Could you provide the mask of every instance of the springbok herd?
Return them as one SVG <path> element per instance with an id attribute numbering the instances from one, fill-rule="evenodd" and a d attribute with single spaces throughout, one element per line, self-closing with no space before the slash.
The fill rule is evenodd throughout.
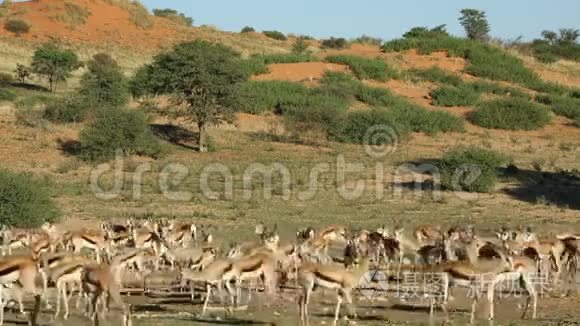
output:
<path id="1" fill-rule="evenodd" d="M 470 226 L 443 228 L 439 226 L 420 226 L 415 229 L 412 236 L 405 235 L 402 228 L 394 228 L 391 233 L 385 226 L 373 231 L 365 230 L 352 231 L 342 226 L 332 226 L 320 231 L 310 228 L 299 229 L 295 242 L 282 243 L 275 227 L 270 229 L 262 224 L 256 225 L 256 240 L 234 245 L 221 256 L 212 235 L 190 223 L 163 220 L 138 222 L 130 219 L 119 223 L 103 223 L 100 228 L 66 232 L 58 226 L 47 223 L 38 229 L 20 229 L 3 227 L 1 231 L 3 257 L 0 261 L 0 326 L 3 320 L 4 309 L 10 301 L 18 302 L 20 311 L 24 314 L 22 301 L 25 294 L 35 296 L 37 313 L 42 301 L 49 307 L 48 284 L 53 283 L 57 293 L 55 318 L 59 318 L 62 302 L 64 306 L 64 320 L 69 316 L 69 298 L 78 290 L 77 309 L 84 299 L 86 316 L 97 322 L 108 312 L 111 300 L 122 309 L 124 325 L 131 325 L 131 308 L 122 301 L 122 271 L 134 270 L 144 277 L 144 283 L 169 274 L 178 275 L 176 282 L 183 290 L 188 284 L 193 300 L 195 285 L 204 285 L 205 295 L 202 316 L 206 311 L 213 287 L 217 287 L 222 303 L 228 312 L 240 303 L 242 285 L 249 287 L 248 296 L 262 286 L 267 297 L 274 295 L 286 284 L 292 283 L 300 289 L 298 302 L 301 324 L 309 325 L 308 308 L 313 290 L 318 287 L 336 290 L 337 300 L 334 322 L 336 326 L 343 301 L 349 304 L 351 315 L 357 316 L 352 301 L 352 290 L 360 286 L 363 277 L 373 271 L 390 271 L 393 279 L 406 272 L 437 273 L 442 274 L 444 299 L 440 308 L 447 314 L 447 301 L 450 289 L 456 286 L 470 286 L 480 274 L 492 275 L 486 289 L 489 300 L 489 318 L 494 319 L 494 290 L 496 285 L 507 280 L 517 281 L 528 293 L 522 319 L 530 305 L 535 319 L 538 292 L 532 281 L 533 276 L 543 272 L 548 273 L 551 289 L 556 289 L 564 281 L 570 290 L 575 290 L 577 262 L 580 251 L 580 235 L 570 233 L 541 239 L 531 228 L 513 230 L 499 229 L 494 237 L 482 237 Z M 343 257 L 331 257 L 328 250 L 332 246 L 345 251 Z M 473 324 L 478 296 L 474 296 L 471 317 Z M 26 255 L 11 255 L 14 248 Z M 42 289 L 36 285 L 37 275 L 42 281 Z M 224 299 L 224 287 L 229 300 Z"/>

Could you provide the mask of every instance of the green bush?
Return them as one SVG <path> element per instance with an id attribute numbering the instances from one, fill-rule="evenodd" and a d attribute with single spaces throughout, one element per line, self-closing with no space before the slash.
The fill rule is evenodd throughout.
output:
<path id="1" fill-rule="evenodd" d="M 429 134 L 434 134 L 440 132 L 464 132 L 464 119 L 455 116 L 445 111 L 438 111 L 428 110 L 419 106 L 407 102 L 403 102 L 389 109 L 396 121 L 406 126 L 413 131 L 418 132 L 423 132 Z"/>
<path id="2" fill-rule="evenodd" d="M 342 142 L 371 145 L 394 145 L 406 138 L 409 132 L 408 127 L 398 122 L 388 110 L 377 108 L 369 110 L 348 112 L 340 131 L 335 133 L 335 139 Z"/>
<path id="3" fill-rule="evenodd" d="M 162 17 L 169 19 L 177 23 L 186 27 L 192 27 L 194 22 L 194 20 L 190 17 L 184 15 L 184 14 L 177 11 L 173 9 L 153 9 L 153 13 L 155 16 Z"/>
<path id="4" fill-rule="evenodd" d="M 87 66 L 88 70 L 81 78 L 79 90 L 80 95 L 89 103 L 97 107 L 121 107 L 127 104 L 130 96 L 128 82 L 121 69 L 113 58 L 106 54 L 101 53 L 95 55 L 92 60 L 88 62 Z"/>
<path id="5" fill-rule="evenodd" d="M 368 86 L 358 80 L 354 79 L 352 75 L 344 72 L 335 72 L 327 71 L 321 80 L 321 84 L 326 88 L 333 91 L 341 97 L 349 99 L 355 99 L 372 106 L 388 107 L 400 103 L 400 97 L 393 95 L 388 89 Z"/>
<path id="6" fill-rule="evenodd" d="M 285 41 L 287 40 L 287 37 L 282 33 L 278 31 L 263 31 L 262 33 L 268 37 L 276 40 Z"/>
<path id="7" fill-rule="evenodd" d="M 59 214 L 48 190 L 44 184 L 28 176 L 0 170 L 0 224 L 17 227 L 37 227 L 46 222 L 54 222 L 57 218 Z"/>
<path id="8" fill-rule="evenodd" d="M 472 89 L 468 87 L 443 86 L 430 92 L 430 95 L 433 99 L 432 104 L 436 106 L 448 107 L 457 106 L 470 106 L 475 104 L 479 100 L 480 94 L 476 92 Z"/>
<path id="9" fill-rule="evenodd" d="M 551 120 L 551 115 L 544 107 L 526 100 L 517 98 L 499 99 L 481 103 L 474 111 L 469 114 L 468 118 L 473 123 L 486 128 L 516 130 L 529 130 L 538 129 L 548 124 Z"/>
<path id="10" fill-rule="evenodd" d="M 363 35 L 353 40 L 354 43 L 357 43 L 365 45 L 369 45 L 380 46 L 384 43 L 383 39 L 366 35 Z"/>
<path id="11" fill-rule="evenodd" d="M 308 49 L 308 45 L 305 38 L 301 37 L 298 37 L 292 46 L 292 52 L 295 53 L 299 54 L 303 53 Z"/>
<path id="12" fill-rule="evenodd" d="M 9 86 L 13 83 L 14 79 L 13 79 L 12 75 L 5 73 L 0 73 L 0 88 Z"/>
<path id="13" fill-rule="evenodd" d="M 94 108 L 94 104 L 89 102 L 83 97 L 76 94 L 68 94 L 60 98 L 50 100 L 46 105 L 44 115 L 45 119 L 55 123 L 71 123 L 84 121 L 88 113 Z"/>
<path id="14" fill-rule="evenodd" d="M 444 155 L 439 164 L 439 168 L 441 176 L 441 184 L 446 189 L 454 191 L 482 192 L 489 192 L 493 191 L 496 183 L 498 174 L 497 169 L 502 165 L 506 163 L 507 158 L 503 155 L 494 151 L 476 147 L 455 148 Z"/>
<path id="15" fill-rule="evenodd" d="M 325 62 L 348 65 L 359 79 L 370 79 L 380 81 L 387 81 L 397 75 L 396 71 L 390 67 L 387 63 L 380 59 L 370 59 L 362 57 L 345 55 L 336 55 L 334 56 L 329 56 L 325 58 Z"/>
<path id="16" fill-rule="evenodd" d="M 290 133 L 293 138 L 298 139 L 302 138 L 303 134 L 314 131 L 314 132 L 321 133 L 325 140 L 336 139 L 342 127 L 345 120 L 345 109 L 333 106 L 324 107 L 319 105 L 310 107 L 300 106 L 291 107 L 284 110 L 285 129 Z"/>
<path id="17" fill-rule="evenodd" d="M 255 32 L 255 29 L 253 27 L 247 26 L 243 28 L 242 27 L 241 33 L 248 33 Z"/>
<path id="18" fill-rule="evenodd" d="M 420 54 L 429 54 L 436 51 L 446 51 L 450 57 L 463 57 L 469 61 L 469 65 L 465 68 L 465 72 L 473 75 L 479 77 L 512 82 L 528 87 L 542 82 L 537 74 L 530 69 L 525 67 L 522 60 L 495 46 L 471 40 L 454 37 L 436 37 L 434 38 L 406 38 L 393 40 L 385 43 L 383 50 L 387 52 L 398 52 L 410 49 L 417 49 Z"/>
<path id="19" fill-rule="evenodd" d="M 348 99 L 339 96 L 329 91 L 318 88 L 311 89 L 299 83 L 280 81 L 250 81 L 243 84 L 237 89 L 235 97 L 240 110 L 242 111 L 256 114 L 266 112 L 271 112 L 277 107 L 284 111 L 297 108 L 336 108 L 344 111 L 348 106 Z"/>
<path id="20" fill-rule="evenodd" d="M 258 56 L 254 56 L 253 58 L 262 60 L 266 64 L 290 63 L 307 62 L 312 62 L 319 61 L 319 59 L 309 54 L 301 53 L 290 53 L 286 54 L 275 54 Z"/>
<path id="21" fill-rule="evenodd" d="M 326 39 L 321 41 L 321 47 L 327 49 L 327 48 L 332 49 L 343 49 L 347 47 L 348 46 L 348 42 L 347 40 L 343 38 L 338 38 L 332 37 L 328 39 Z"/>
<path id="22" fill-rule="evenodd" d="M 17 35 L 18 36 L 25 34 L 29 32 L 31 25 L 26 22 L 22 20 L 18 19 L 8 19 L 4 24 L 4 29 Z"/>
<path id="23" fill-rule="evenodd" d="M 35 94 L 35 95 L 23 97 L 19 98 L 15 103 L 15 114 L 16 120 L 19 124 L 30 127 L 40 127 L 44 126 L 45 104 L 50 101 L 54 97 L 44 94 Z"/>
<path id="24" fill-rule="evenodd" d="M 266 74 L 270 71 L 263 59 L 259 56 L 254 56 L 247 59 L 241 61 L 242 66 L 246 69 L 248 75 L 250 76 L 255 75 Z"/>
<path id="25" fill-rule="evenodd" d="M 145 114 L 139 111 L 124 109 L 113 109 L 100 111 L 96 118 L 80 132 L 80 140 L 81 146 L 79 155 L 81 159 L 93 162 L 101 162 L 110 160 L 114 158 L 118 150 L 127 155 L 135 154 L 156 157 L 162 154 L 162 148 L 160 143 L 155 137 L 148 124 Z"/>
<path id="26" fill-rule="evenodd" d="M 433 67 L 426 69 L 414 69 L 410 71 L 411 75 L 418 78 L 422 80 L 426 80 L 431 82 L 438 83 L 446 85 L 458 86 L 463 84 L 463 80 L 457 75 L 449 72 L 445 70 L 438 67 Z"/>
<path id="27" fill-rule="evenodd" d="M 580 116 L 580 100 L 575 98 L 559 96 L 541 94 L 536 96 L 535 100 L 540 103 L 550 106 L 551 110 L 556 114 L 572 119 Z"/>
<path id="28" fill-rule="evenodd" d="M 4 101 L 11 102 L 9 101 L 13 101 L 17 98 L 17 94 L 13 91 L 8 89 L 2 88 L 0 88 L 0 102 Z"/>

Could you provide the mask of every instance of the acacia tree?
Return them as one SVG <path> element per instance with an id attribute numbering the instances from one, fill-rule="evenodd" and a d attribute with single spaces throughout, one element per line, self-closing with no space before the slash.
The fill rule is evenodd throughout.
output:
<path id="1" fill-rule="evenodd" d="M 460 16 L 459 21 L 466 31 L 468 38 L 475 40 L 482 41 L 486 41 L 488 38 L 488 34 L 490 31 L 490 27 L 486 17 L 486 12 L 475 9 L 463 9 Z"/>
<path id="2" fill-rule="evenodd" d="M 46 44 L 37 49 L 34 54 L 31 66 L 31 71 L 36 74 L 43 76 L 48 80 L 50 90 L 55 91 L 58 82 L 66 80 L 71 74 L 71 72 L 79 68 L 80 64 L 77 55 L 72 50 L 62 49 L 55 45 L 51 44 Z"/>
<path id="3" fill-rule="evenodd" d="M 239 54 L 225 46 L 204 41 L 194 41 L 180 44 L 174 47 L 172 51 L 156 56 L 153 63 L 140 68 L 131 82 L 131 90 L 134 96 L 168 94 L 172 95 L 172 100 L 177 108 L 177 113 L 197 123 L 199 134 L 199 150 L 203 152 L 207 151 L 206 136 L 207 126 L 220 124 L 226 122 L 230 123 L 234 121 L 234 111 L 232 107 L 232 98 L 236 86 L 248 78 L 247 70 L 242 64 Z"/>
<path id="4" fill-rule="evenodd" d="M 130 96 L 128 88 L 128 82 L 121 69 L 115 60 L 107 54 L 103 53 L 99 53 L 94 55 L 92 60 L 87 63 L 87 71 L 82 77 L 80 83 L 79 93 L 84 96 L 85 100 L 89 101 L 93 104 L 108 107 L 121 107 L 127 104 Z"/>

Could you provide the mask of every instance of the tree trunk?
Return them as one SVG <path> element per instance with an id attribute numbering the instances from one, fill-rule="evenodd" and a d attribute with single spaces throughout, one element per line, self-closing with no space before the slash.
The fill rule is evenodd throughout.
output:
<path id="1" fill-rule="evenodd" d="M 208 151 L 205 137 L 206 130 L 205 129 L 205 123 L 203 122 L 198 122 L 199 140 L 199 151 L 202 152 L 206 152 Z"/>

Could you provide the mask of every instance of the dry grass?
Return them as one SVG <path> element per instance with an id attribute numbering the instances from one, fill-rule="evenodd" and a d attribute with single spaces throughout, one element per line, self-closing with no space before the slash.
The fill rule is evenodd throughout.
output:
<path id="1" fill-rule="evenodd" d="M 72 2 L 66 1 L 62 7 L 63 12 L 59 14 L 52 16 L 51 19 L 68 25 L 69 27 L 73 28 L 80 25 L 85 25 L 86 21 L 91 14 L 88 9 Z"/>
<path id="2" fill-rule="evenodd" d="M 144 29 L 148 29 L 153 27 L 154 23 L 148 10 L 142 3 L 137 0 L 104 0 L 108 3 L 112 5 L 118 6 L 128 11 L 130 14 L 131 21 L 137 26 Z"/>

